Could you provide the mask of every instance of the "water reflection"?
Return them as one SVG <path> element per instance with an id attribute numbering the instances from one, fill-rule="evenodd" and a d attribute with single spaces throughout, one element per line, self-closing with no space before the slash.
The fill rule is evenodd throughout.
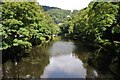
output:
<path id="1" fill-rule="evenodd" d="M 86 74 L 86 70 L 83 66 L 83 64 L 81 60 L 76 57 L 75 56 L 73 52 L 75 48 L 75 45 L 71 42 L 59 41 L 61 42 L 57 42 L 53 44 L 49 51 L 50 51 L 50 55 L 51 55 L 50 59 L 50 63 L 49 64 L 45 69 L 43 75 L 42 74 L 41 78 L 85 78 Z"/>
<path id="2" fill-rule="evenodd" d="M 88 78 L 88 79 L 89 80 L 89 78 L 112 78 L 110 77 L 113 76 L 109 71 L 107 71 L 103 73 L 103 71 L 100 71 L 93 67 L 88 63 L 90 63 L 88 59 L 91 58 L 91 55 L 89 54 L 93 53 L 94 55 L 93 49 L 95 48 L 90 45 L 76 42 L 63 41 L 59 41 L 57 42 L 52 42 L 45 44 L 44 44 L 41 46 L 33 47 L 33 48 L 29 56 L 25 57 L 22 58 L 20 62 L 16 65 L 17 64 L 8 61 L 4 63 L 2 68 L 3 78 L 27 78 L 25 77 L 34 78 Z M 102 59 L 98 60 L 101 61 L 105 63 L 106 64 L 104 60 Z M 102 67 L 98 64 L 95 64 L 99 67 Z M 105 69 L 104 66 L 101 68 Z M 97 59 L 96 63 L 98 61 Z M 49 56 L 48 54 L 49 52 Z"/>
<path id="3" fill-rule="evenodd" d="M 3 64 L 2 70 L 3 78 L 2 76 L 3 80 L 5 78 L 39 78 L 39 77 L 43 72 L 45 67 L 49 62 L 49 57 L 47 53 L 46 49 L 48 49 L 50 45 L 49 44 L 45 44 L 42 46 L 38 46 L 34 47 L 29 55 L 30 56 L 23 57 L 21 61 L 20 60 L 16 66 L 14 62 L 8 61 L 7 62 Z"/>
<path id="4" fill-rule="evenodd" d="M 53 56 L 51 57 L 56 56 L 62 55 L 69 54 L 70 54 L 74 51 L 75 47 L 75 45 L 71 42 L 61 41 L 57 41 L 59 42 L 56 42 L 50 47 L 49 52 L 50 56 Z"/>

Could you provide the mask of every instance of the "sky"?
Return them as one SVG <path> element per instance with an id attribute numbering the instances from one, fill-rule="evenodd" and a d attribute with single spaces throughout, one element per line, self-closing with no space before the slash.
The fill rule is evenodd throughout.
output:
<path id="1" fill-rule="evenodd" d="M 52 7 L 57 7 L 62 9 L 71 10 L 71 11 L 76 9 L 77 10 L 83 9 L 84 8 L 88 6 L 88 4 L 93 0 L 36 0 L 38 1 L 40 5 L 44 5 Z"/>

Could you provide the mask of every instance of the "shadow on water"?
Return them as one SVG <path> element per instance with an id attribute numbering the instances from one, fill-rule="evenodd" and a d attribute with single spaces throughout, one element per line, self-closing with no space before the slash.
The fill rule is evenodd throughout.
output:
<path id="1" fill-rule="evenodd" d="M 18 73 L 17 64 L 21 61 L 22 57 L 28 57 L 29 55 L 29 54 L 24 52 L 26 51 L 20 47 L 13 47 L 11 48 L 6 49 L 8 50 L 3 50 L 2 53 L 2 78 L 7 78 L 6 75 L 7 77 L 7 73 L 11 72 L 14 77 L 17 78 L 18 78 L 17 73 L 18 75 L 17 71 Z M 11 67 L 11 71 L 10 69 Z M 11 75 L 10 73 L 9 75 Z"/>
<path id="2" fill-rule="evenodd" d="M 91 44 L 78 41 L 74 41 L 75 48 L 74 52 L 76 56 L 77 57 L 83 62 L 83 66 L 86 70 L 86 79 L 87 80 L 87 78 L 95 78 L 95 79 L 99 78 L 109 80 L 109 79 L 112 80 L 118 80 L 120 77 L 119 78 L 120 74 L 120 67 L 119 69 L 120 65 L 119 58 L 118 58 L 119 56 L 116 57 L 117 60 L 114 61 L 113 58 L 114 58 L 116 53 L 115 54 L 109 51 L 107 52 L 103 50 L 104 51 L 100 50 L 102 51 L 99 50 L 99 46 L 95 44 Z"/>
<path id="3" fill-rule="evenodd" d="M 12 51 L 10 50 L 6 53 L 7 55 L 4 54 L 3 57 L 3 62 L 4 60 L 2 67 L 2 75 L 3 79 L 6 78 L 39 78 L 42 73 L 43 73 L 44 69 L 44 68 L 49 62 L 49 57 L 47 53 L 47 50 L 45 49 L 49 48 L 50 44 L 51 45 L 50 43 L 46 43 L 46 44 L 43 45 L 43 44 L 40 46 L 33 47 L 30 53 L 28 54 L 29 53 L 24 53 L 24 50 L 23 53 L 21 53 L 20 52 L 22 52 L 22 50 L 20 50 L 20 47 L 19 50 L 16 50 L 18 51 L 14 53 L 14 57 Z M 19 53 L 20 54 L 16 53 L 19 52 Z"/>
<path id="4" fill-rule="evenodd" d="M 20 47 L 13 47 L 11 48 L 6 49 L 8 50 L 3 50 L 2 53 L 2 64 L 6 63 L 7 61 L 16 62 L 20 62 L 22 57 L 28 57 L 29 55 L 29 53 L 26 53 L 24 49 Z"/>
<path id="5" fill-rule="evenodd" d="M 116 56 L 116 53 L 111 52 L 107 51 L 109 52 L 102 50 L 104 49 L 100 50 L 97 50 L 93 53 L 91 53 L 89 58 L 88 61 L 90 62 L 89 65 L 93 66 L 98 72 L 100 76 L 98 77 L 108 78 L 112 78 L 114 80 L 119 80 L 120 76 L 120 59 L 118 57 L 120 56 Z"/>
<path id="6" fill-rule="evenodd" d="M 81 42 L 77 43 L 75 41 L 76 47 L 76 48 L 75 52 L 78 57 L 83 63 L 84 68 L 86 68 L 86 74 L 87 72 L 86 78 L 91 78 L 93 74 L 94 74 L 98 75 L 94 78 L 104 79 L 109 80 L 109 79 L 112 80 L 119 80 L 120 76 L 120 63 L 118 59 L 117 57 L 117 59 L 115 62 L 114 59 L 116 53 L 115 53 L 108 51 L 102 50 L 101 48 L 101 51 L 97 45 L 97 48 L 95 44 L 93 44 L 79 43 Z M 120 56 L 116 56 L 118 57 Z"/>

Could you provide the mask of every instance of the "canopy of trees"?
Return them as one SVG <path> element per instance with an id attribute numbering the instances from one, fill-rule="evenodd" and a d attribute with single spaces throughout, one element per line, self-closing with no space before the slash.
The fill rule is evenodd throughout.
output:
<path id="1" fill-rule="evenodd" d="M 116 41 L 120 41 L 120 10 L 119 12 L 120 8 L 120 3 L 110 2 L 91 2 L 88 7 L 81 10 L 79 12 L 77 15 L 75 15 L 68 20 L 61 28 L 63 31 L 65 35 L 66 33 L 68 37 L 69 35 L 73 38 L 79 38 L 80 40 L 92 42 L 96 43 L 100 43 L 104 45 L 109 44 L 107 45 L 112 44 Z"/>
<path id="2" fill-rule="evenodd" d="M 65 10 L 55 7 L 43 6 L 44 11 L 45 11 L 49 14 L 52 19 L 56 24 L 61 23 L 62 23 L 66 20 L 68 15 L 70 15 L 71 11 L 69 10 Z"/>
<path id="3" fill-rule="evenodd" d="M 24 48 L 28 48 L 32 46 L 32 45 L 39 44 L 46 40 L 49 40 L 51 35 L 56 33 L 57 31 L 56 25 L 54 23 L 48 15 L 48 14 L 44 12 L 41 6 L 39 6 L 37 2 L 9 2 L 5 2 L 1 4 L 2 8 L 2 20 L 0 26 L 0 38 L 2 38 L 2 42 L 0 42 L 0 45 L 2 45 L 2 47 L 0 47 L 0 50 L 4 50 L 8 48 L 15 47 L 13 46 L 18 46 Z"/>

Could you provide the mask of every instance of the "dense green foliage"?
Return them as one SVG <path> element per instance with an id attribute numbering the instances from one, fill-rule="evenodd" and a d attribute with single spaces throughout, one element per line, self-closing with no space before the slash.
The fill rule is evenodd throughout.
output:
<path id="1" fill-rule="evenodd" d="M 68 20 L 61 28 L 63 30 L 64 34 L 68 34 L 65 36 L 69 36 L 73 38 L 77 38 L 81 40 L 86 41 L 97 43 L 99 43 L 105 45 L 110 45 L 116 43 L 115 41 L 120 41 L 120 12 L 119 10 L 120 6 L 119 8 L 120 3 L 100 2 L 91 2 L 88 7 L 81 10 L 80 11 L 77 15 L 75 15 Z"/>
<path id="2" fill-rule="evenodd" d="M 65 10 L 55 7 L 43 6 L 44 11 L 45 11 L 49 14 L 52 19 L 56 24 L 61 23 L 62 23 L 66 20 L 68 15 L 70 15 L 71 10 L 70 12 L 70 10 Z"/>
<path id="3" fill-rule="evenodd" d="M 2 42 L 0 42 L 0 44 L 3 46 L 0 49 L 1 50 L 2 50 L 16 46 L 22 47 L 23 48 L 27 48 L 31 47 L 31 46 L 36 44 L 40 44 L 44 41 L 49 40 L 51 35 L 56 33 L 58 28 L 51 19 L 48 15 L 48 14 L 43 11 L 41 6 L 37 5 L 39 4 L 35 2 L 5 2 L 6 3 L 2 3 L 2 21 L 0 25 L 0 37 L 2 37 Z"/>

